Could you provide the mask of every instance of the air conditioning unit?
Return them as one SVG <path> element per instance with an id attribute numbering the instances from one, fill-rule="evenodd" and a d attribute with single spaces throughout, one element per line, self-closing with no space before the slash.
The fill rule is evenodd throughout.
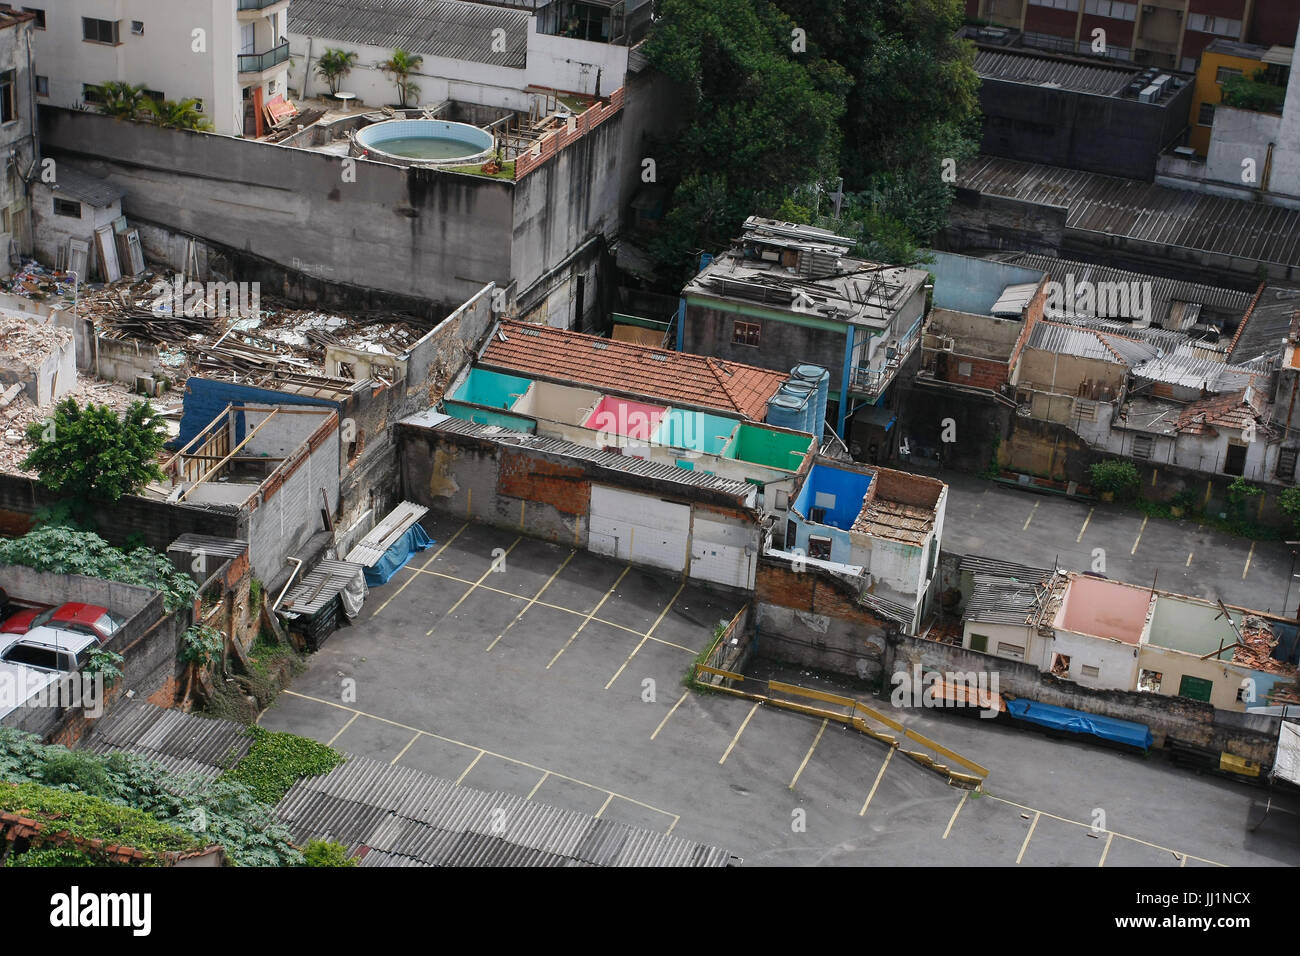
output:
<path id="1" fill-rule="evenodd" d="M 1142 9 L 1143 15 L 1150 15 L 1155 13 L 1158 8 L 1153 4 L 1145 4 Z"/>
<path id="2" fill-rule="evenodd" d="M 939 345 L 939 351 L 952 352 L 955 348 L 955 340 L 951 337 L 941 337 Z"/>

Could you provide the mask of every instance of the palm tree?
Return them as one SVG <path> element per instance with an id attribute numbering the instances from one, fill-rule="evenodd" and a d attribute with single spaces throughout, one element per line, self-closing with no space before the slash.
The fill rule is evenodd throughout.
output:
<path id="1" fill-rule="evenodd" d="M 145 86 L 141 85 L 134 85 L 121 81 L 109 81 L 96 86 L 91 86 L 91 90 L 100 101 L 98 105 L 100 112 L 118 119 L 135 120 L 146 106 Z"/>
<path id="2" fill-rule="evenodd" d="M 327 48 L 318 60 L 317 74 L 328 83 L 331 95 L 337 94 L 342 80 L 351 70 L 357 61 L 358 55 L 353 52 L 346 52 L 340 49 Z"/>
<path id="3" fill-rule="evenodd" d="M 213 127 L 198 109 L 198 100 L 191 98 L 179 101 L 146 99 L 145 105 L 158 125 L 165 128 L 201 131 L 210 131 Z"/>
<path id="4" fill-rule="evenodd" d="M 395 48 L 390 59 L 379 65 L 380 70 L 386 74 L 392 75 L 399 95 L 399 108 L 406 109 L 409 98 L 418 98 L 420 88 L 410 77 L 412 73 L 417 73 L 422 65 L 422 56 L 411 54 L 399 48 Z"/>

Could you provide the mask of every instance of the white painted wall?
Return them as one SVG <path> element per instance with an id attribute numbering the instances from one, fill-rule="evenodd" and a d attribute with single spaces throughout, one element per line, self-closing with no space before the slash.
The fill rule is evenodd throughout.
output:
<path id="1" fill-rule="evenodd" d="M 972 635 L 982 635 L 988 638 L 986 653 L 1011 659 L 1019 659 L 1037 666 L 1042 658 L 1045 641 L 1039 636 L 1036 628 L 1028 626 L 966 621 L 963 630 L 963 647 L 970 650 Z M 998 647 L 1000 643 L 1024 648 L 1023 657 L 1016 658 L 1008 654 L 999 654 Z"/>
<path id="2" fill-rule="evenodd" d="M 1275 115 L 1233 108 L 1220 105 L 1215 110 L 1212 134 L 1205 167 L 1206 178 L 1253 189 L 1261 188 L 1268 152 L 1269 145 L 1277 143 L 1282 118 Z M 1249 171 L 1244 164 L 1246 160 L 1250 161 Z M 1243 177 L 1244 172 L 1249 172 L 1249 179 Z"/>
<path id="3" fill-rule="evenodd" d="M 243 135 L 243 98 L 238 76 L 237 54 L 240 48 L 240 24 L 234 0 L 67 0 L 44 4 L 47 29 L 34 31 L 35 73 L 49 77 L 49 96 L 40 98 L 41 102 L 73 108 L 83 105 L 83 85 L 116 80 L 142 85 L 161 92 L 169 99 L 201 98 L 205 112 L 219 134 Z M 256 52 L 266 52 L 286 29 L 286 11 L 278 7 L 270 19 L 262 15 L 255 20 Z M 82 17 L 120 21 L 119 45 L 113 46 L 83 40 Z M 288 66 L 285 62 L 261 78 L 265 92 L 273 85 L 283 93 Z M 132 20 L 144 23 L 144 35 L 132 34 Z"/>
<path id="4" fill-rule="evenodd" d="M 526 82 L 531 85 L 593 95 L 607 95 L 623 85 L 627 70 L 628 48 L 624 46 L 548 35 L 537 32 L 537 17 L 530 17 L 527 58 Z"/>
<path id="5" fill-rule="evenodd" d="M 1041 670 L 1049 672 L 1054 654 L 1064 654 L 1071 658 L 1069 679 L 1083 686 L 1101 689 L 1115 689 L 1130 690 L 1135 688 L 1138 666 L 1138 646 L 1077 633 L 1057 628 L 1054 640 L 1043 642 L 1043 657 L 1039 664 Z M 1084 666 L 1098 667 L 1099 672 L 1097 677 L 1085 676 L 1082 670 Z"/>
<path id="6" fill-rule="evenodd" d="M 1274 152 L 1273 169 L 1270 181 L 1270 190 L 1292 196 L 1300 196 L 1300 82 L 1295 81 L 1295 68 L 1293 67 L 1292 81 L 1288 84 L 1287 95 L 1284 105 L 1283 119 L 1277 135 L 1278 145 Z M 1294 46 L 1300 49 L 1300 28 Z"/>
<path id="7" fill-rule="evenodd" d="M 120 218 L 122 214 L 120 200 L 106 207 L 98 208 L 81 201 L 81 218 L 54 214 L 55 191 L 37 179 L 32 186 L 32 214 L 34 230 L 34 253 L 41 261 L 52 265 L 56 262 L 57 249 L 62 248 L 66 254 L 69 240 L 73 238 L 92 243 L 90 262 L 96 261 L 93 243 L 95 230 Z M 76 198 L 60 193 L 58 198 L 72 200 Z M 83 276 L 82 281 L 89 281 L 91 276 Z"/>

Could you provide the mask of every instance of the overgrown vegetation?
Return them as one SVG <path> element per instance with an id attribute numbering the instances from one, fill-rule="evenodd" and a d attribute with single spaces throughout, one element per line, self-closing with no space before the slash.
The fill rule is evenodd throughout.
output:
<path id="1" fill-rule="evenodd" d="M 92 675 L 101 675 L 106 688 L 111 686 L 124 676 L 124 659 L 122 655 L 114 651 L 101 647 L 95 647 L 90 651 L 86 665 L 83 669 L 86 674 Z"/>
<path id="2" fill-rule="evenodd" d="M 1090 489 L 1095 493 L 1111 493 L 1116 499 L 1127 500 L 1136 497 L 1139 489 L 1140 477 L 1136 467 L 1132 462 L 1122 459 L 1110 459 L 1091 465 L 1089 472 Z"/>
<path id="3" fill-rule="evenodd" d="M 254 739 L 253 745 L 245 756 L 221 776 L 220 780 L 240 783 L 248 787 L 255 797 L 271 805 L 277 804 L 299 778 L 327 773 L 343 761 L 343 756 L 331 748 L 314 740 L 283 732 L 271 732 L 256 726 L 250 726 L 248 732 Z"/>
<path id="4" fill-rule="evenodd" d="M 1281 113 L 1286 94 L 1286 87 L 1269 83 L 1266 69 L 1262 68 L 1255 71 L 1250 77 L 1243 76 L 1232 76 L 1226 79 L 1222 85 L 1222 101 L 1225 106 L 1253 111 L 1273 113 Z"/>
<path id="5" fill-rule="evenodd" d="M 304 859 L 270 805 L 257 799 L 249 788 L 238 781 L 174 774 L 140 757 L 123 753 L 100 755 L 40 744 L 39 737 L 0 727 L 0 782 L 39 784 L 72 794 L 87 794 L 120 808 L 130 808 L 191 836 L 190 847 L 222 843 L 232 864 L 249 866 L 302 866 Z"/>
<path id="6" fill-rule="evenodd" d="M 1291 519 L 1294 528 L 1300 529 L 1300 488 L 1291 487 L 1284 490 L 1278 495 L 1277 502 L 1279 509 Z"/>
<path id="7" fill-rule="evenodd" d="M 346 847 L 339 843 L 316 840 L 312 840 L 307 843 L 303 849 L 305 865 L 311 867 L 354 867 L 358 864 L 355 859 L 348 857 Z"/>
<path id="8" fill-rule="evenodd" d="M 189 576 L 175 567 L 163 554 L 142 547 L 126 552 L 111 546 L 96 534 L 61 526 L 44 526 L 16 539 L 0 539 L 0 563 L 21 565 L 59 574 L 77 574 L 152 588 L 163 593 L 166 610 L 173 611 L 193 601 L 198 588 Z"/>
<path id="9" fill-rule="evenodd" d="M 178 661 L 187 664 L 192 664 L 202 669 L 210 666 L 218 661 L 224 648 L 224 636 L 217 628 L 204 624 L 195 624 L 188 628 L 182 636 L 178 653 Z"/>
<path id="10" fill-rule="evenodd" d="M 88 405 L 83 409 L 71 398 L 57 404 L 52 418 L 28 424 L 25 437 L 32 449 L 21 464 L 23 468 L 37 472 L 41 486 L 74 501 L 113 502 L 138 490 L 149 482 L 163 477 L 157 458 L 167 436 L 164 423 L 146 402 L 134 402 L 122 416 L 107 406 Z"/>
<path id="11" fill-rule="evenodd" d="M 213 127 L 199 108 L 199 100 L 193 98 L 176 101 L 157 98 L 148 94 L 144 86 L 120 81 L 109 81 L 89 88 L 89 92 L 96 99 L 99 111 L 120 120 L 149 121 L 165 128 L 211 131 Z"/>

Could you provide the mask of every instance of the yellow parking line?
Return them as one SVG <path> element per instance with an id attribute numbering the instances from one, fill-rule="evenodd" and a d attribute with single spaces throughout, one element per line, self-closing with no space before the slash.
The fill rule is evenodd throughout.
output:
<path id="1" fill-rule="evenodd" d="M 1031 510 L 1022 527 L 1022 531 L 1027 530 L 1028 527 L 1040 503 L 1036 501 L 1031 509 Z"/>
<path id="2" fill-rule="evenodd" d="M 1024 854 L 1026 850 L 1041 814 L 1041 813 L 1035 810 L 1035 814 L 1016 860 L 1018 866 L 1021 862 Z"/>
<path id="3" fill-rule="evenodd" d="M 555 570 L 544 584 L 495 639 L 486 647 L 485 652 L 490 652 L 497 643 L 504 637 L 505 633 L 517 623 L 529 609 L 533 607 L 541 596 L 572 559 L 577 552 L 571 551 L 562 564 Z"/>
<path id="4" fill-rule="evenodd" d="M 614 798 L 614 794 L 611 792 L 595 815 L 594 815 L 596 819 L 600 819 Z"/>
<path id="5" fill-rule="evenodd" d="M 587 615 L 565 644 L 552 658 L 545 668 L 550 669 L 553 664 L 573 642 L 613 593 L 631 568 L 631 564 L 628 564 L 598 603 Z"/>
<path id="6" fill-rule="evenodd" d="M 390 762 L 390 766 L 396 765 L 399 761 L 416 741 L 422 736 L 422 732 L 417 731 L 411 739 L 394 758 Z"/>
<path id="7" fill-rule="evenodd" d="M 471 762 L 462 773 L 455 782 L 459 786 L 476 765 L 485 753 L 485 751 L 480 750 Z"/>
<path id="8" fill-rule="evenodd" d="M 446 550 L 469 525 L 467 521 L 418 569 L 413 568 L 412 571 L 423 571 Z M 371 616 L 376 616 L 384 610 L 417 576 L 413 575 L 391 595 L 387 598 Z"/>
<path id="9" fill-rule="evenodd" d="M 457 610 L 461 605 L 478 587 L 488 575 L 496 572 L 498 561 L 504 559 L 522 539 L 521 535 L 506 549 L 500 559 L 493 559 L 488 568 L 483 574 L 442 616 L 426 633 L 426 637 L 431 636 L 438 624 L 445 620 Z"/>
<path id="10" fill-rule="evenodd" d="M 824 732 L 828 723 L 828 718 L 824 718 L 816 735 L 804 758 L 789 785 L 789 789 L 793 790 L 799 778 L 809 761 Z"/>
<path id="11" fill-rule="evenodd" d="M 732 751 L 753 715 L 760 706 L 760 702 L 756 702 L 752 707 L 720 759 L 718 764 L 723 764 Z"/>
<path id="12" fill-rule="evenodd" d="M 345 723 L 327 743 L 327 746 L 332 746 L 335 742 L 352 724 L 356 719 L 358 715 L 355 712 L 350 719 Z"/>
<path id="13" fill-rule="evenodd" d="M 1130 554 L 1134 554 L 1136 551 L 1142 535 L 1149 520 L 1149 516 L 1144 516 L 1144 518 L 1136 539 L 1131 549 Z"/>
<path id="14" fill-rule="evenodd" d="M 1250 567 L 1256 545 L 1255 542 L 1252 542 L 1242 575 L 1243 581 L 1246 577 Z"/>
<path id="15" fill-rule="evenodd" d="M 1189 553 L 1184 567 L 1190 567 L 1194 555 L 1194 551 Z"/>
<path id="16" fill-rule="evenodd" d="M 1114 837 L 1114 833 L 1108 833 L 1103 852 L 1099 861 L 1098 866 L 1099 868 L 1104 867 L 1105 862 L 1107 857 Z"/>
<path id="17" fill-rule="evenodd" d="M 607 683 L 603 689 L 607 690 L 616 681 L 623 671 L 640 650 L 647 640 L 651 639 L 654 632 L 675 603 L 685 586 L 685 577 L 668 603 L 658 616 L 650 628 L 645 634 L 642 639 Z"/>
<path id="18" fill-rule="evenodd" d="M 876 777 L 872 787 L 859 813 L 859 817 L 864 816 L 875 794 L 891 758 L 896 749 L 891 747 Z"/>
<path id="19" fill-rule="evenodd" d="M 666 724 L 669 719 L 687 698 L 689 695 L 689 690 L 682 695 L 665 716 L 651 735 L 649 739 L 654 740 Z"/>
<path id="20" fill-rule="evenodd" d="M 947 839 L 951 831 L 957 817 L 960 811 L 964 805 L 969 795 L 970 791 L 965 791 L 962 796 L 951 817 L 945 830 L 942 838 Z"/>
<path id="21" fill-rule="evenodd" d="M 1096 507 L 1090 507 L 1089 511 L 1078 535 L 1076 538 L 1076 543 L 1080 543 Z"/>
<path id="22" fill-rule="evenodd" d="M 529 793 L 526 798 L 527 800 L 531 800 L 536 793 L 550 776 L 550 772 L 546 771 Z"/>

